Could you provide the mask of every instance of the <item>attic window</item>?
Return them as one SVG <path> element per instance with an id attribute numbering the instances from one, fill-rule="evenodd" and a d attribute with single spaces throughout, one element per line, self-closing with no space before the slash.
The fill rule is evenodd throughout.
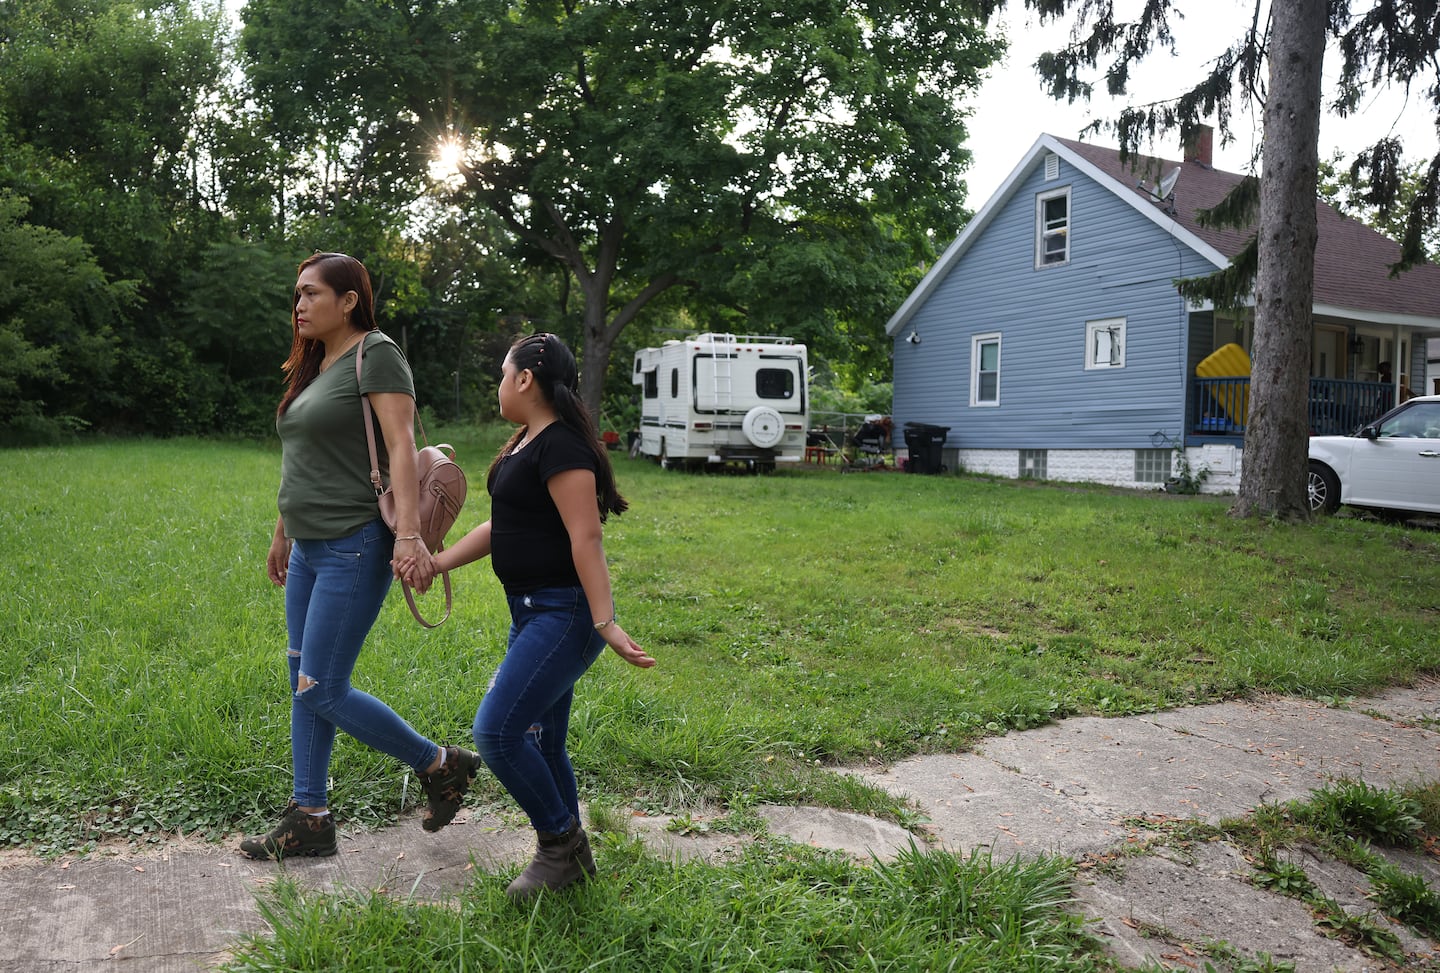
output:
<path id="1" fill-rule="evenodd" d="M 1035 268 L 1066 265 L 1069 260 L 1070 188 L 1066 188 L 1036 195 L 1036 245 Z"/>
<path id="2" fill-rule="evenodd" d="M 1058 155 L 1051 153 L 1046 155 L 1044 163 L 1044 177 L 1045 181 L 1052 181 L 1059 178 L 1059 160 Z"/>

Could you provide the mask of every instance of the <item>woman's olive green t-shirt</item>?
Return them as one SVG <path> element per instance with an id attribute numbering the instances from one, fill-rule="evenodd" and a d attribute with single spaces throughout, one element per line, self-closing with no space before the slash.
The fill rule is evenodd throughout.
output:
<path id="1" fill-rule="evenodd" d="M 362 393 L 399 392 L 414 397 L 413 377 L 400 349 L 389 337 L 375 330 L 366 336 L 361 382 L 357 385 L 354 362 L 360 343 L 320 374 L 295 398 L 276 424 L 283 450 L 278 505 L 287 537 L 298 539 L 336 539 L 350 534 L 379 516 L 377 499 L 369 478 L 370 462 L 360 397 Z M 388 484 L 388 455 L 377 417 L 374 426 L 380 473 Z"/>

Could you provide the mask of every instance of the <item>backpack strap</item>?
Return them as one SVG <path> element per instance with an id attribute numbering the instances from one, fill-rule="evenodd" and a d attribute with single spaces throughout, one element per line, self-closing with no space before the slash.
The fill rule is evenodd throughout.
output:
<path id="1" fill-rule="evenodd" d="M 370 480 L 377 499 L 386 493 L 378 467 L 378 453 L 375 439 L 373 413 L 368 394 L 360 393 L 370 461 Z M 401 584 L 405 599 L 414 618 L 425 628 L 434 628 L 444 623 L 451 614 L 453 597 L 451 581 L 447 570 L 441 573 L 445 595 L 445 614 L 438 622 L 430 623 L 420 613 L 414 599 L 411 586 L 402 577 Z M 362 372 L 364 348 L 369 337 L 368 333 L 358 345 L 356 357 L 356 378 L 358 391 Z M 423 439 L 423 422 L 420 427 Z M 394 534 L 393 526 L 387 524 Z M 415 415 L 418 421 L 418 409 Z"/>

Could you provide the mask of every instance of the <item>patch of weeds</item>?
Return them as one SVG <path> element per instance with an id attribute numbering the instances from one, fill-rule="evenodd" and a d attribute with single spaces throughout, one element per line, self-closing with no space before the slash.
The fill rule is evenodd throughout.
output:
<path id="1" fill-rule="evenodd" d="M 1161 814 L 1150 814 L 1122 818 L 1124 825 L 1151 833 L 1154 837 L 1133 843 L 1143 852 L 1149 852 L 1156 844 L 1187 852 L 1196 842 L 1209 842 L 1225 836 L 1221 828 L 1190 818 L 1184 818 Z"/>
<path id="2" fill-rule="evenodd" d="M 1272 835 L 1278 833 L 1289 834 L 1295 827 L 1292 804 L 1262 803 L 1247 816 L 1243 818 L 1226 819 L 1223 823 L 1227 834 L 1233 837 L 1245 836 L 1254 840 L 1260 840 L 1263 835 Z"/>
<path id="3" fill-rule="evenodd" d="M 895 822 L 908 831 L 919 832 L 927 830 L 931 820 L 917 804 L 908 801 L 898 805 L 895 810 Z"/>
<path id="4" fill-rule="evenodd" d="M 1416 800 L 1390 790 L 1373 787 L 1363 781 L 1347 779 L 1317 791 L 1308 802 L 1293 806 L 1295 819 L 1332 835 L 1346 835 L 1386 846 L 1411 848 L 1419 843 L 1423 826 L 1419 818 L 1421 807 Z"/>
<path id="5" fill-rule="evenodd" d="M 1046 725 L 1054 721 L 1062 712 L 1062 703 L 1052 695 L 1044 699 L 1030 700 L 1020 705 L 1009 707 L 994 715 L 984 726 L 985 731 L 994 734 L 1002 734 L 1008 731 L 1021 731 Z"/>
<path id="6" fill-rule="evenodd" d="M 665 825 L 665 831 L 688 838 L 697 838 L 701 835 L 764 835 L 770 831 L 764 820 L 754 812 L 740 812 L 733 815 L 721 815 L 716 818 L 697 818 L 693 815 L 678 815 Z"/>
<path id="7" fill-rule="evenodd" d="M 1332 899 L 1320 897 L 1311 901 L 1317 929 L 1323 934 L 1370 955 L 1381 957 L 1402 964 L 1405 958 L 1403 949 L 1394 933 L 1379 926 L 1368 917 L 1351 915 Z"/>
<path id="8" fill-rule="evenodd" d="M 1358 781 L 1343 781 L 1316 792 L 1309 800 L 1262 806 L 1244 820 L 1224 822 L 1225 833 L 1248 852 L 1247 857 L 1255 868 L 1254 885 L 1299 899 L 1309 906 L 1317 931 L 1366 953 L 1402 965 L 1406 960 L 1398 938 L 1375 913 L 1359 916 L 1348 913 L 1339 903 L 1319 893 L 1298 864 L 1279 861 L 1273 849 L 1310 841 L 1329 855 L 1369 874 L 1372 885 L 1370 896 L 1382 913 L 1404 922 L 1425 935 L 1440 936 L 1440 899 L 1420 876 L 1410 874 L 1383 859 L 1372 847 L 1379 844 L 1407 846 L 1429 841 L 1427 824 L 1440 801 L 1433 785 L 1404 792 L 1379 789 Z"/>
<path id="9" fill-rule="evenodd" d="M 1440 937 L 1440 896 L 1431 890 L 1422 876 L 1409 873 L 1388 862 L 1382 862 L 1371 869 L 1369 876 L 1373 887 L 1369 896 L 1387 916 L 1400 920 L 1417 931 L 1432 938 Z"/>
<path id="10" fill-rule="evenodd" d="M 1130 918 L 1123 921 L 1143 938 L 1159 940 L 1172 945 L 1178 952 L 1160 955 L 1163 960 L 1179 964 L 1181 968 L 1196 969 L 1201 956 L 1208 957 L 1197 967 L 1207 973 L 1221 973 L 1222 967 L 1217 967 L 1211 960 L 1220 962 L 1227 973 L 1295 973 L 1297 967 L 1291 962 L 1274 960 L 1269 953 L 1261 953 L 1254 957 L 1247 956 L 1224 940 L 1190 944 L 1166 927 Z M 1151 959 L 1139 968 L 1144 973 L 1162 973 L 1175 967 L 1160 965 Z"/>
<path id="11" fill-rule="evenodd" d="M 1104 877 L 1117 882 L 1123 879 L 1127 860 L 1135 855 L 1128 848 L 1124 851 L 1101 854 L 1086 854 L 1076 861 L 1077 874 L 1088 873 Z"/>
<path id="12" fill-rule="evenodd" d="M 1279 860 L 1271 855 L 1252 863 L 1256 869 L 1251 881 L 1256 887 L 1292 898 L 1305 899 L 1313 894 L 1314 886 L 1302 867 L 1292 862 Z"/>
<path id="13" fill-rule="evenodd" d="M 1410 789 L 1406 793 L 1416 804 L 1417 810 L 1416 815 L 1421 821 L 1426 833 L 1433 836 L 1440 835 L 1440 783 L 1432 783 Z"/>
<path id="14" fill-rule="evenodd" d="M 1175 474 L 1164 482 L 1161 489 L 1167 492 L 1188 495 L 1198 495 L 1211 474 L 1208 466 L 1198 466 L 1191 463 L 1187 454 L 1181 445 L 1177 444 L 1174 449 L 1173 469 Z"/>
<path id="15" fill-rule="evenodd" d="M 622 835 L 628 834 L 629 810 L 612 804 L 591 801 L 586 808 L 589 832 Z"/>
<path id="16" fill-rule="evenodd" d="M 1295 973 L 1296 967 L 1294 963 L 1289 961 L 1277 961 L 1268 953 L 1263 952 L 1254 957 L 1247 957 L 1226 941 L 1216 941 L 1205 945 L 1204 950 L 1207 955 L 1224 963 L 1230 973 Z M 1205 973 L 1218 973 L 1215 966 L 1207 961 L 1204 966 Z"/>
<path id="17" fill-rule="evenodd" d="M 730 811 L 711 822 L 711 831 L 725 834 L 762 836 L 768 834 L 768 823 L 751 807 L 733 807 Z"/>
<path id="18" fill-rule="evenodd" d="M 706 820 L 696 818 L 687 813 L 672 818 L 667 824 L 665 830 L 678 835 L 691 837 L 709 833 L 712 827 Z"/>
<path id="19" fill-rule="evenodd" d="M 157 843 L 172 835 L 189 835 L 213 838 L 225 833 L 239 814 L 235 807 L 211 807 L 180 783 L 156 793 L 135 781 L 118 780 L 113 791 L 103 796 L 72 790 L 58 782 L 46 781 L 13 785 L 0 790 L 0 847 L 28 847 L 41 855 L 55 855 L 115 839 L 135 844 Z"/>

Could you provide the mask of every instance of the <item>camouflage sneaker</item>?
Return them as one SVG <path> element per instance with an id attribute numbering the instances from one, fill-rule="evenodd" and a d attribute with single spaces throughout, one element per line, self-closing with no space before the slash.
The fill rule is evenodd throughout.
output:
<path id="1" fill-rule="evenodd" d="M 338 849 L 333 815 L 316 816 L 301 810 L 293 799 L 287 805 L 284 815 L 276 828 L 266 835 L 244 839 L 240 844 L 240 851 L 252 859 L 265 860 L 305 856 L 314 857 L 326 857 L 335 855 Z"/>
<path id="2" fill-rule="evenodd" d="M 422 817 L 422 828 L 428 832 L 435 832 L 450 823 L 462 805 L 464 796 L 476 774 L 481 762 L 478 754 L 458 747 L 446 747 L 446 762 L 441 769 L 432 774 L 416 774 L 427 798 L 427 806 Z"/>

